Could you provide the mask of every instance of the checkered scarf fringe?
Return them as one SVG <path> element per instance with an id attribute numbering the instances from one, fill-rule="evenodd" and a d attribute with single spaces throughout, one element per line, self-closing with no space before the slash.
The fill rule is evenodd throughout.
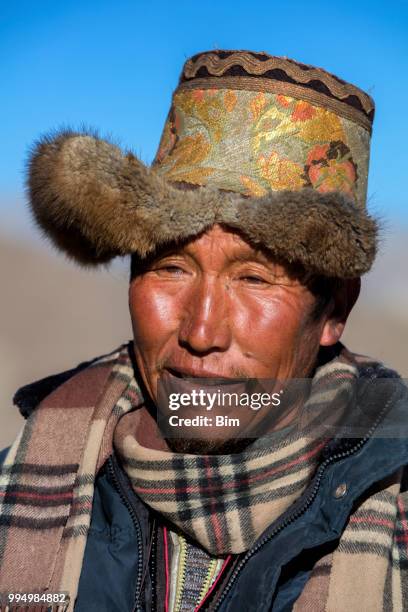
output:
<path id="1" fill-rule="evenodd" d="M 281 514 L 303 491 L 315 470 L 322 443 L 321 439 L 295 437 L 271 450 L 259 444 L 236 456 L 209 457 L 181 456 L 144 449 L 129 432 L 128 427 L 143 404 L 143 397 L 135 379 L 127 344 L 95 361 L 49 395 L 31 414 L 6 456 L 0 475 L 0 592 L 3 598 L 0 610 L 15 610 L 16 606 L 6 606 L 4 596 L 9 592 L 69 593 L 68 604 L 51 608 L 71 612 L 74 608 L 91 514 L 95 475 L 116 446 L 136 492 L 142 499 L 212 551 L 246 550 L 274 518 Z M 408 495 L 400 489 L 402 477 L 399 472 L 381 485 L 352 513 L 336 550 L 318 561 L 294 610 L 326 610 L 404 610 L 406 606 L 408 558 Z M 346 350 L 342 355 L 318 370 L 317 391 L 311 402 L 329 404 L 336 387 L 335 381 L 347 384 L 358 372 L 355 359 Z M 24 606 L 25 611 L 49 610 L 50 606 Z"/>

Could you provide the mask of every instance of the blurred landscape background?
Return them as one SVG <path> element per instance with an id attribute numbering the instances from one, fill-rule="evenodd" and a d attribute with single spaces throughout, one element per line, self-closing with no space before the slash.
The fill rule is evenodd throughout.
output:
<path id="1" fill-rule="evenodd" d="M 57 2 L 21 0 L 18 4 L 0 3 L 0 76 L 3 87 L 0 99 L 0 115 L 3 119 L 0 143 L 0 448 L 10 444 L 24 421 L 11 401 L 16 388 L 109 351 L 132 336 L 127 306 L 128 260 L 115 262 L 109 269 L 90 271 L 80 270 L 41 240 L 31 223 L 24 198 L 24 165 L 30 145 L 42 134 L 65 124 L 79 130 L 83 124 L 100 128 L 102 135 L 112 135 L 124 148 L 129 147 L 148 164 L 153 159 L 182 64 L 191 55 L 210 48 L 249 49 L 290 57 L 328 70 L 371 93 L 376 103 L 368 195 L 370 210 L 387 220 L 379 255 L 373 270 L 364 278 L 361 296 L 349 319 L 343 341 L 352 350 L 379 358 L 408 378 L 408 206 L 406 183 L 408 124 L 406 118 L 408 51 L 408 3 L 401 1 L 390 3 L 362 0 L 358 3 L 347 0 L 335 7 L 318 0 L 312 5 L 295 0 L 284 3 L 261 1 L 252 13 L 244 0 L 196 3 L 180 0 L 176 3 L 121 0 L 90 0 Z"/>

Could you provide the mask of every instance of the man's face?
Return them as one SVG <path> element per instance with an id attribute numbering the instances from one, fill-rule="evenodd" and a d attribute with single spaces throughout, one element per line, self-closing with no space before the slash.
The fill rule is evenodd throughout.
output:
<path id="1" fill-rule="evenodd" d="M 159 377 L 167 373 L 192 377 L 261 378 L 284 380 L 307 377 L 313 371 L 324 327 L 324 319 L 315 322 L 310 315 L 316 299 L 306 287 L 289 275 L 287 270 L 247 243 L 239 234 L 215 224 L 211 229 L 184 245 L 161 253 L 138 275 L 130 282 L 129 303 L 133 329 L 136 361 L 146 387 L 153 401 L 157 402 L 157 388 Z M 193 440 L 188 450 L 194 452 Z"/>

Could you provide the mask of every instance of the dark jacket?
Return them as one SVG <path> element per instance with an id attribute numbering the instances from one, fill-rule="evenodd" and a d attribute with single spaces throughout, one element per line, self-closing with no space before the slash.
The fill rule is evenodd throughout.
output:
<path id="1" fill-rule="evenodd" d="M 302 591 L 317 560 L 336 549 L 340 535 L 355 504 L 366 495 L 375 484 L 408 463 L 408 442 L 406 437 L 384 438 L 368 435 L 362 438 L 331 441 L 324 451 L 322 462 L 308 488 L 297 502 L 265 531 L 251 550 L 238 556 L 233 574 L 221 581 L 208 602 L 208 606 L 221 612 L 266 611 L 282 612 L 290 610 Z M 86 546 L 74 612 L 127 612 L 152 609 L 152 587 L 148 561 L 153 519 L 157 520 L 134 492 L 115 455 L 111 455 L 98 473 L 96 479 L 91 522 Z M 27 416 L 42 397 L 63 382 L 51 376 L 41 389 L 29 386 L 15 396 L 22 413 Z M 405 399 L 393 405 L 393 420 L 401 423 L 405 422 L 408 407 Z M 160 605 L 154 609 L 162 610 L 164 606 Z"/>

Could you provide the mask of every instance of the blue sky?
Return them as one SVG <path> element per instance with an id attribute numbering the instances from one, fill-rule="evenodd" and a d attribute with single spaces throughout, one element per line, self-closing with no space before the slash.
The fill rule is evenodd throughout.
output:
<path id="1" fill-rule="evenodd" d="M 366 90 L 374 97 L 377 109 L 372 142 L 369 188 L 369 207 L 394 221 L 408 223 L 408 201 L 406 190 L 408 129 L 407 124 L 408 74 L 408 3 L 403 1 L 381 2 L 361 0 L 334 2 L 317 0 L 313 2 L 259 0 L 255 3 L 241 0 L 223 1 L 166 1 L 84 0 L 56 2 L 19 0 L 0 4 L 0 75 L 1 81 L 0 108 L 2 120 L 0 155 L 0 203 L 3 223 L 28 224 L 28 219 L 23 196 L 24 164 L 30 144 L 40 135 L 62 125 L 80 128 L 82 124 L 98 128 L 103 135 L 111 135 L 125 147 L 130 147 L 146 162 L 151 162 L 156 150 L 173 91 L 183 62 L 193 53 L 214 48 L 261 50 L 323 67 Z"/>

